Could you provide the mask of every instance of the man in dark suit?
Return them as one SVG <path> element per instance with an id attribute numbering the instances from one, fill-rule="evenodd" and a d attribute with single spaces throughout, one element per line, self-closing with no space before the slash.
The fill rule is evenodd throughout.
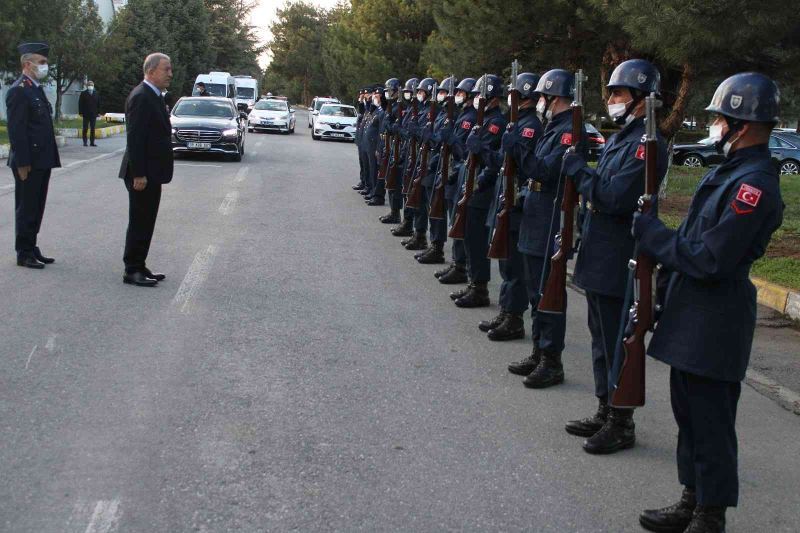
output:
<path id="1" fill-rule="evenodd" d="M 95 141 L 95 132 L 96 118 L 98 114 L 100 98 L 95 89 L 94 82 L 89 79 L 86 90 L 82 91 L 79 97 L 79 113 L 83 118 L 83 123 L 82 136 L 84 146 L 87 146 L 87 129 L 90 130 L 90 146 L 96 146 Z"/>
<path id="2" fill-rule="evenodd" d="M 140 286 L 154 286 L 166 277 L 162 274 L 155 274 L 146 267 L 146 261 L 158 212 L 162 185 L 171 181 L 173 173 L 173 156 L 171 142 L 171 124 L 163 94 L 173 77 L 170 57 L 160 53 L 147 55 L 143 65 L 144 81 L 132 90 L 126 101 L 127 147 L 122 162 L 119 177 L 123 179 L 129 196 L 129 223 L 127 231 L 124 255 L 125 272 L 123 278 L 124 283 Z"/>
<path id="3" fill-rule="evenodd" d="M 12 86 L 6 96 L 8 119 L 8 130 L 11 148 L 7 164 L 12 170 L 15 180 L 15 216 L 17 264 L 24 267 L 42 269 L 48 264 L 53 263 L 54 259 L 43 256 L 37 245 L 37 237 L 41 226 L 52 168 L 61 167 L 52 120 L 52 107 L 46 97 L 41 82 L 48 76 L 48 59 L 49 47 L 46 42 L 22 43 L 18 46 L 23 74 Z"/>

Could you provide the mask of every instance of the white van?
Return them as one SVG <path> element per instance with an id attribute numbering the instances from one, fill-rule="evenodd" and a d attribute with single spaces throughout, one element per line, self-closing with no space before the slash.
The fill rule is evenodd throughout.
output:
<path id="1" fill-rule="evenodd" d="M 192 92 L 192 96 L 198 96 L 197 84 L 201 82 L 205 85 L 206 91 L 209 96 L 216 96 L 229 98 L 233 101 L 234 105 L 238 107 L 235 84 L 235 78 L 226 72 L 211 72 L 207 74 L 201 74 L 197 76 Z"/>
<path id="2" fill-rule="evenodd" d="M 259 89 L 257 80 L 250 75 L 235 75 L 234 77 L 237 99 L 240 110 L 248 111 L 252 110 L 256 102 L 259 98 Z"/>

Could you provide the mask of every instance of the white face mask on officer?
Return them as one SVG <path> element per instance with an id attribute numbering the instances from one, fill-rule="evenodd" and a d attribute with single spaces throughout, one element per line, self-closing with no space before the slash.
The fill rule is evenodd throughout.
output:
<path id="1" fill-rule="evenodd" d="M 722 146 L 718 146 L 726 136 L 723 132 L 724 126 L 721 124 L 714 124 L 709 127 L 709 137 L 716 146 L 717 150 L 721 152 L 727 158 L 734 143 L 738 141 L 738 137 L 732 140 L 733 134 L 728 132 L 727 138 Z"/>
<path id="2" fill-rule="evenodd" d="M 403 93 L 403 96 L 404 100 L 409 101 L 413 100 L 412 99 L 412 93 L 407 91 Z"/>
<path id="3" fill-rule="evenodd" d="M 440 93 L 442 92 L 438 93 L 436 98 L 438 103 L 443 103 L 447 95 L 444 93 Z"/>
<path id="4" fill-rule="evenodd" d="M 89 93 L 93 93 L 94 91 L 94 87 L 93 85 L 89 85 L 87 88 L 87 89 Z"/>
<path id="5" fill-rule="evenodd" d="M 49 64 L 40 64 L 38 65 L 34 65 L 35 76 L 38 80 L 42 80 L 48 76 L 49 70 Z"/>
<path id="6" fill-rule="evenodd" d="M 617 122 L 617 118 L 618 119 L 625 115 L 627 107 L 633 102 L 631 101 L 624 103 L 608 104 L 608 110 L 609 116 L 613 121 Z M 634 121 L 637 118 L 631 113 L 626 117 L 623 125 L 627 125 Z"/>
<path id="7" fill-rule="evenodd" d="M 480 96 L 475 96 L 473 99 L 473 105 L 474 109 L 478 110 L 480 106 Z"/>
<path id="8" fill-rule="evenodd" d="M 454 101 L 456 105 L 461 105 L 463 104 L 465 99 L 463 95 L 458 95 L 454 97 Z"/>
<path id="9" fill-rule="evenodd" d="M 379 107 L 381 104 L 381 100 L 379 96 L 375 96 L 372 98 L 372 102 L 374 106 Z"/>
<path id="10" fill-rule="evenodd" d="M 416 96 L 418 102 L 423 103 L 425 100 L 425 94 L 419 93 Z"/>

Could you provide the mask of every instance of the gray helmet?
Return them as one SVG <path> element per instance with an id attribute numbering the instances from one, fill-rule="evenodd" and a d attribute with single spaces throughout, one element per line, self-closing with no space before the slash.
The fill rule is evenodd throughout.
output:
<path id="1" fill-rule="evenodd" d="M 460 90 L 469 93 L 471 92 L 476 82 L 475 78 L 468 78 L 463 78 L 456 88 L 456 90 Z"/>
<path id="2" fill-rule="evenodd" d="M 455 85 L 458 80 L 454 77 L 448 77 L 443 79 L 441 83 L 438 87 L 438 91 L 445 91 L 449 92 L 452 85 L 454 92 L 456 88 Z"/>
<path id="3" fill-rule="evenodd" d="M 426 92 L 429 97 L 433 94 L 434 87 L 437 83 L 435 79 L 431 78 L 425 78 L 419 83 L 416 89 L 418 91 L 422 90 Z"/>
<path id="4" fill-rule="evenodd" d="M 722 82 L 718 87 L 706 111 L 720 114 L 733 119 L 754 122 L 762 122 L 775 123 L 779 121 L 779 107 L 780 95 L 778 87 L 773 80 L 761 74 L 753 72 L 734 74 Z"/>
<path id="5" fill-rule="evenodd" d="M 608 88 L 623 87 L 635 90 L 645 94 L 656 93 L 660 93 L 660 74 L 656 67 L 648 61 L 641 59 L 632 59 L 624 62 L 617 66 L 612 73 L 607 86 Z"/>
<path id="6" fill-rule="evenodd" d="M 537 97 L 536 88 L 540 79 L 539 75 L 528 72 L 518 74 L 515 88 L 523 99 L 529 99 Z"/>
<path id="7" fill-rule="evenodd" d="M 536 92 L 544 95 L 571 98 L 574 96 L 574 74 L 564 69 L 552 69 L 544 74 L 539 80 L 535 90 Z"/>

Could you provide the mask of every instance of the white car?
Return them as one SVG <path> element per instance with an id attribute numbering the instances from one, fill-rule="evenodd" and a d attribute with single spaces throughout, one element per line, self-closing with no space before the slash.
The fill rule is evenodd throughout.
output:
<path id="1" fill-rule="evenodd" d="M 290 133 L 294 133 L 296 124 L 295 111 L 291 108 L 286 100 L 278 99 L 260 99 L 254 106 L 248 117 L 248 131 L 278 131 L 286 134 Z"/>
<path id="2" fill-rule="evenodd" d="M 312 103 L 309 109 L 308 120 L 308 127 L 313 128 L 315 119 L 318 114 L 322 106 L 326 103 L 339 103 L 338 99 L 330 97 L 315 97 L 312 101 Z"/>
<path id="3" fill-rule="evenodd" d="M 355 107 L 336 103 L 329 103 L 322 105 L 314 122 L 314 126 L 312 130 L 312 136 L 313 140 L 327 139 L 346 140 L 355 141 L 357 114 Z"/>

